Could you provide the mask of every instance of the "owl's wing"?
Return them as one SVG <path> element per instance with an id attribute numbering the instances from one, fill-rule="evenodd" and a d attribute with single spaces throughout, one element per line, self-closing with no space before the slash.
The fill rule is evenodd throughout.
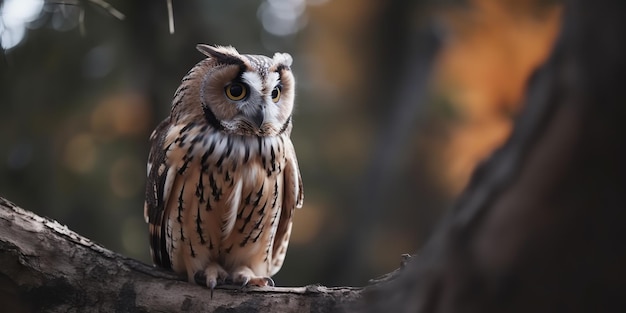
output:
<path id="1" fill-rule="evenodd" d="M 171 169 L 166 154 L 165 140 L 170 123 L 169 117 L 159 125 L 152 134 L 150 138 L 151 149 L 148 159 L 148 174 L 146 188 L 144 210 L 144 217 L 149 224 L 150 238 L 150 245 L 153 262 L 157 265 L 167 268 L 171 268 L 170 258 L 167 251 L 166 226 L 164 222 L 164 217 L 167 213 L 167 205 L 169 194 L 172 188 L 176 172 L 173 168 Z"/>
<path id="2" fill-rule="evenodd" d="M 301 208 L 303 203 L 303 188 L 302 181 L 294 148 L 288 137 L 285 141 L 285 152 L 286 162 L 284 170 L 284 183 L 282 209 L 273 245 L 273 256 L 278 256 L 273 261 L 272 275 L 278 271 L 282 265 L 290 236 L 292 224 L 292 215 L 295 208 Z"/>
<path id="3" fill-rule="evenodd" d="M 286 140 L 285 149 L 286 156 L 285 177 L 285 193 L 283 201 L 284 206 L 291 209 L 296 208 L 301 208 L 303 204 L 303 199 L 304 197 L 302 180 L 294 148 L 290 140 Z"/>

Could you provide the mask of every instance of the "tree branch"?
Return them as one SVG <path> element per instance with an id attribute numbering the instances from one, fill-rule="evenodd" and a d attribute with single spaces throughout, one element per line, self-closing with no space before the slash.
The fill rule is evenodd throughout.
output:
<path id="1" fill-rule="evenodd" d="M 348 311 L 360 296 L 362 289 L 345 287 L 333 288 L 313 285 L 294 288 L 238 288 L 216 289 L 212 300 L 207 289 L 181 280 L 178 276 L 112 252 L 81 236 L 55 221 L 41 217 L 20 208 L 0 197 L 0 302 L 8 312 L 85 312 L 90 311 L 119 312 L 203 312 L 224 309 L 235 310 L 232 312 L 256 312 L 260 310 L 271 312 L 325 312 Z"/>

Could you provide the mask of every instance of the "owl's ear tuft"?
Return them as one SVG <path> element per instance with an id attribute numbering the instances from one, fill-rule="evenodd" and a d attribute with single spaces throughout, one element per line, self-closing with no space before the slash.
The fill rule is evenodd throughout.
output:
<path id="1" fill-rule="evenodd" d="M 236 49 L 230 46 L 226 47 L 220 46 L 212 46 L 204 44 L 198 44 L 196 47 L 198 51 L 211 58 L 214 58 L 218 63 L 231 64 L 243 64 L 242 60 L 239 56 L 239 54 Z"/>
<path id="2" fill-rule="evenodd" d="M 286 53 L 275 53 L 273 57 L 273 60 L 275 64 L 279 64 L 284 66 L 288 68 L 292 65 L 292 62 L 293 60 L 290 54 Z"/>

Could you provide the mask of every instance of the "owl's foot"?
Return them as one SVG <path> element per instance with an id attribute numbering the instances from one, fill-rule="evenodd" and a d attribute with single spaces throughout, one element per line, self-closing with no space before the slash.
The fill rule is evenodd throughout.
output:
<path id="1" fill-rule="evenodd" d="M 263 287 L 268 286 L 273 287 L 275 286 L 274 282 L 270 277 L 256 276 L 254 272 L 250 268 L 245 266 L 241 266 L 234 271 L 231 277 L 234 284 L 238 284 L 242 286 L 254 286 Z"/>
<path id="2" fill-rule="evenodd" d="M 228 278 L 228 274 L 219 264 L 215 263 L 210 263 L 205 269 L 201 271 L 197 271 L 194 275 L 194 280 L 196 284 L 208 287 L 211 291 L 211 299 L 212 297 L 214 288 L 219 284 L 223 283 Z"/>

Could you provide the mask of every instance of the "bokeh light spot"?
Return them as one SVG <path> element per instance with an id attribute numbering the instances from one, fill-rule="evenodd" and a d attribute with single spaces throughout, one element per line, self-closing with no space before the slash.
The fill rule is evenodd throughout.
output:
<path id="1" fill-rule="evenodd" d="M 71 138 L 66 145 L 64 151 L 64 163 L 67 168 L 77 173 L 83 174 L 92 170 L 95 163 L 97 152 L 97 148 L 93 136 L 87 133 L 81 133 Z"/>
<path id="2" fill-rule="evenodd" d="M 92 112 L 91 119 L 91 128 L 99 139 L 109 140 L 119 136 L 139 136 L 143 135 L 149 131 L 148 129 L 150 124 L 152 111 L 147 101 L 143 95 L 132 93 L 124 93 L 120 94 L 116 94 L 101 101 Z"/>
<path id="3" fill-rule="evenodd" d="M 120 158 L 114 162 L 111 168 L 109 180 L 111 189 L 116 196 L 123 198 L 129 198 L 137 195 L 142 190 L 143 184 L 145 165 L 136 158 L 130 156 L 126 156 Z"/>
<path id="4" fill-rule="evenodd" d="M 5 0 L 0 8 L 0 31 L 0 44 L 3 49 L 11 49 L 22 41 L 26 32 L 26 24 L 36 19 L 39 15 L 43 7 L 44 1 L 42 0 Z"/>
<path id="5" fill-rule="evenodd" d="M 294 225 L 291 236 L 290 242 L 294 244 L 304 244 L 312 242 L 320 231 L 324 217 L 324 211 L 320 205 L 315 203 L 312 201 L 307 201 L 304 209 L 295 211 L 293 215 Z"/>
<path id="6" fill-rule="evenodd" d="M 277 36 L 285 36 L 294 34 L 304 27 L 306 24 L 306 20 L 304 15 L 306 7 L 306 0 L 268 0 L 259 7 L 258 16 L 265 30 L 270 33 Z"/>

